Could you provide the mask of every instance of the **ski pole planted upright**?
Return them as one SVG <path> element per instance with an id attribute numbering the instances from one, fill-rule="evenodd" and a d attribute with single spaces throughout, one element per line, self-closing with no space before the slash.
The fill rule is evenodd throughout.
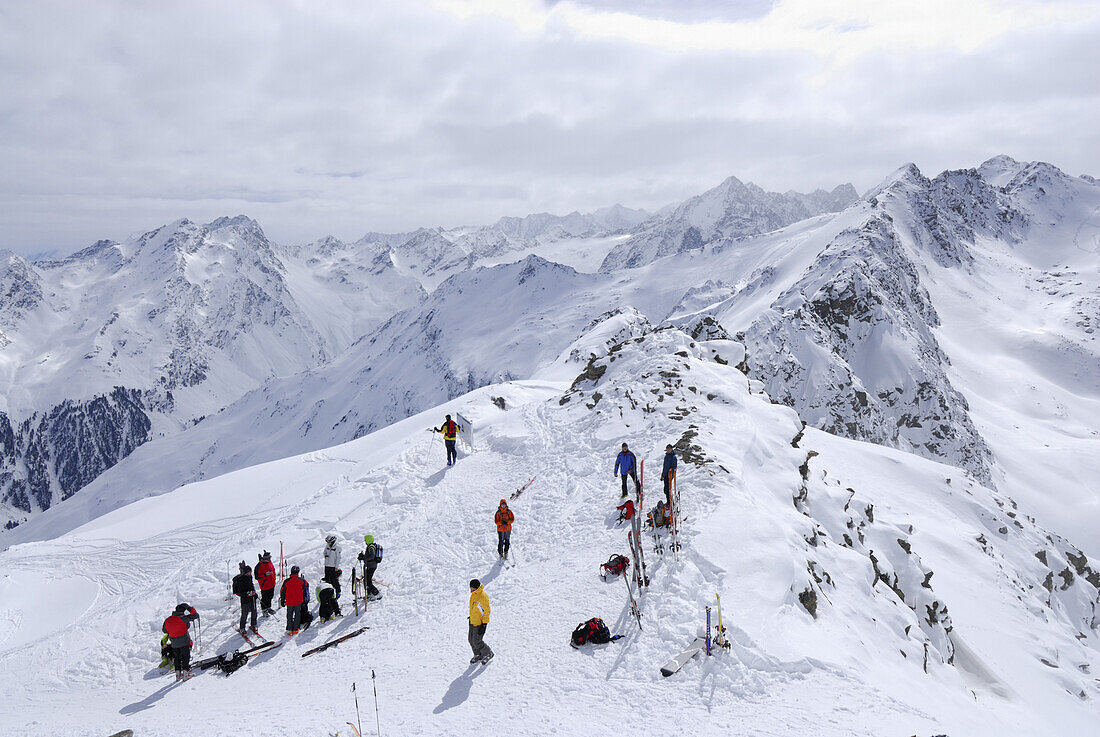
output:
<path id="1" fill-rule="evenodd" d="M 377 737 L 380 737 L 380 727 L 378 703 L 377 694 L 376 679 L 374 670 L 372 668 L 371 674 L 376 710 L 376 733 Z"/>

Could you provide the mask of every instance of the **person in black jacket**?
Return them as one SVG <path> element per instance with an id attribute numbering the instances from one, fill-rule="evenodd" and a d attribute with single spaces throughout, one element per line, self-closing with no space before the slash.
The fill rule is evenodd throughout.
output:
<path id="1" fill-rule="evenodd" d="M 233 579 L 232 586 L 233 593 L 240 598 L 241 612 L 238 629 L 243 633 L 249 616 L 252 618 L 250 628 L 253 633 L 258 634 L 257 625 L 257 594 L 253 583 L 251 568 L 242 561 L 239 565 L 240 573 Z"/>
<path id="2" fill-rule="evenodd" d="M 663 482 L 663 488 L 666 498 L 666 504 L 671 508 L 671 485 L 677 469 L 677 459 L 675 455 L 673 445 L 666 445 L 664 460 L 661 477 Z"/>

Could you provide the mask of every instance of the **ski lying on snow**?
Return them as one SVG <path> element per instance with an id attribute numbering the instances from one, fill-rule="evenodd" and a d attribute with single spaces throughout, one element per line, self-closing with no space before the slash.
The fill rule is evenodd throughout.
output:
<path id="1" fill-rule="evenodd" d="M 515 500 L 532 484 L 536 477 L 532 477 L 532 478 L 520 487 L 514 492 L 509 496 L 510 500 Z"/>
<path id="2" fill-rule="evenodd" d="M 663 677 L 668 677 L 679 671 L 682 667 L 705 647 L 707 641 L 702 637 L 697 637 L 688 648 L 673 658 L 661 668 L 661 673 Z"/>
<path id="3" fill-rule="evenodd" d="M 368 627 L 361 627 L 361 628 L 341 637 L 331 640 L 319 646 L 309 650 L 302 654 L 303 658 L 314 653 L 319 652 L 336 645 L 344 641 L 359 635 L 368 629 Z"/>

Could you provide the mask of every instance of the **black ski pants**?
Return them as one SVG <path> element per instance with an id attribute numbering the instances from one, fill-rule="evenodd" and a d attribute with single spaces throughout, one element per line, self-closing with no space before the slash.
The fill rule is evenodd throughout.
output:
<path id="1" fill-rule="evenodd" d="M 629 477 L 633 479 L 636 493 L 640 493 L 640 483 L 636 472 L 632 470 L 629 474 Z M 627 484 L 628 474 L 621 474 L 622 490 L 622 495 L 624 498 L 627 494 Z"/>
<path id="2" fill-rule="evenodd" d="M 666 504 L 671 508 L 671 474 L 667 474 L 662 477 L 663 485 L 663 490 L 666 497 Z"/>
<path id="3" fill-rule="evenodd" d="M 174 668 L 177 673 L 190 670 L 190 643 L 179 646 L 172 646 L 173 654 Z"/>
<path id="4" fill-rule="evenodd" d="M 257 622 L 257 605 L 255 593 L 253 591 L 250 596 L 248 594 L 241 596 L 241 612 L 239 624 L 239 629 L 243 630 L 249 617 L 251 618 L 251 627 L 255 629 Z"/>
<path id="5" fill-rule="evenodd" d="M 326 566 L 324 569 L 325 572 L 323 578 L 325 580 L 332 584 L 335 590 L 336 597 L 340 597 L 341 589 L 339 577 L 336 567 Z"/>
<path id="6" fill-rule="evenodd" d="M 261 603 L 260 607 L 262 611 L 267 612 L 272 611 L 272 602 L 275 589 L 274 587 L 267 589 L 263 589 L 261 592 Z"/>
<path id="7" fill-rule="evenodd" d="M 320 594 L 320 602 L 318 615 L 322 620 L 326 620 L 332 617 L 341 615 L 338 603 L 333 593 L 327 592 Z"/>
<path id="8" fill-rule="evenodd" d="M 447 466 L 452 465 L 457 461 L 456 439 L 445 439 L 445 443 L 447 456 Z"/>
<path id="9" fill-rule="evenodd" d="M 511 531 L 506 531 L 498 530 L 498 555 L 505 556 L 510 549 L 510 535 Z"/>
<path id="10" fill-rule="evenodd" d="M 469 626 L 469 634 L 468 638 L 474 657 L 479 658 L 483 658 L 493 654 L 491 649 L 484 641 L 484 637 L 487 627 L 487 622 L 476 626 L 471 623 Z"/>
<path id="11" fill-rule="evenodd" d="M 379 590 L 373 582 L 373 576 L 378 564 L 364 564 L 364 579 L 367 595 L 375 595 L 379 593 Z"/>
<path id="12" fill-rule="evenodd" d="M 296 606 L 286 606 L 287 622 L 287 631 L 290 632 L 298 631 L 300 627 L 300 621 L 301 605 Z"/>

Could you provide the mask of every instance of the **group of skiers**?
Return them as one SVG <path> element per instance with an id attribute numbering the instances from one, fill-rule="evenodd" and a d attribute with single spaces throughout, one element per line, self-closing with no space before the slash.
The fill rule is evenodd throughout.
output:
<path id="1" fill-rule="evenodd" d="M 271 554 L 265 550 L 259 554 L 255 572 L 243 560 L 239 565 L 239 572 L 232 582 L 232 593 L 239 597 L 241 610 L 238 631 L 247 639 L 246 626 L 257 635 L 257 604 L 264 617 L 273 616 L 272 602 L 278 578 Z M 162 651 L 166 662 L 170 654 L 178 679 L 188 678 L 191 644 L 189 625 L 198 618 L 197 610 L 182 602 L 163 623 Z M 319 604 L 318 615 L 323 622 L 342 615 L 338 601 L 341 594 L 341 554 L 336 535 L 328 534 L 323 554 L 323 576 L 317 590 Z M 286 634 L 292 636 L 309 627 L 313 618 L 309 610 L 310 594 L 309 583 L 295 564 L 279 590 L 279 605 L 287 609 Z M 474 654 L 469 663 L 486 663 L 495 656 L 484 639 L 492 608 L 481 581 L 475 578 L 470 581 L 468 641 Z M 364 537 L 365 549 L 356 556 L 362 567 L 363 590 L 368 601 L 382 596 L 372 579 L 382 557 L 382 549 L 368 533 Z M 511 547 L 511 532 L 515 517 L 506 500 L 501 499 L 494 516 L 497 532 L 497 552 L 502 562 L 507 560 Z M 641 491 L 637 459 L 624 442 L 615 462 L 614 475 L 621 477 L 622 498 L 627 496 L 627 479 L 633 479 L 636 494 Z M 453 465 L 457 459 L 455 444 L 460 427 L 447 415 L 443 425 L 431 429 L 444 435 L 447 454 L 447 466 Z M 677 467 L 673 446 L 667 444 L 661 476 L 663 482 L 666 505 L 671 506 L 671 483 Z M 252 579 L 259 585 L 259 596 Z"/>
<path id="2" fill-rule="evenodd" d="M 259 554 L 255 572 L 243 560 L 239 564 L 239 572 L 232 580 L 232 593 L 239 598 L 241 612 L 237 630 L 248 640 L 246 625 L 253 634 L 260 635 L 257 625 L 258 608 L 265 618 L 275 614 L 272 604 L 278 578 L 271 553 L 265 550 Z M 162 667 L 172 663 L 178 680 L 190 678 L 191 623 L 199 618 L 197 610 L 182 602 L 162 624 Z M 297 564 L 293 565 L 279 591 L 279 606 L 286 607 L 286 635 L 292 636 L 309 627 L 313 619 L 310 609 L 310 586 Z M 323 623 L 342 614 L 338 602 L 341 592 L 340 578 L 343 572 L 340 566 L 341 555 L 336 535 L 331 534 L 326 537 L 323 559 L 324 574 L 317 588 L 318 615 Z M 364 536 L 365 549 L 356 557 L 362 563 L 364 588 L 367 600 L 381 599 L 381 594 L 373 580 L 374 573 L 382 559 L 382 548 L 370 533 Z"/>

